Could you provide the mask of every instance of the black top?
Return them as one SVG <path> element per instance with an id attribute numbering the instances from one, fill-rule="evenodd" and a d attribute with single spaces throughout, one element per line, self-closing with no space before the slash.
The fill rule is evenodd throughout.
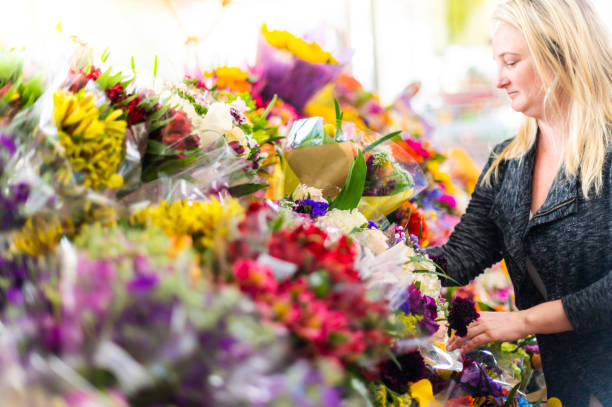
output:
<path id="1" fill-rule="evenodd" d="M 565 406 L 587 406 L 590 394 L 594 394 L 605 406 L 612 406 L 612 177 L 611 169 L 612 155 L 609 148 L 603 170 L 603 188 L 597 197 L 592 191 L 588 200 L 583 196 L 579 179 L 565 177 L 563 167 L 559 172 L 542 207 L 529 219 L 536 144 L 522 159 L 506 160 L 500 164 L 498 178 L 493 177 L 491 187 L 482 186 L 479 180 L 465 214 L 445 245 L 427 249 L 429 256 L 443 256 L 447 264 L 447 274 L 465 285 L 486 268 L 504 258 L 514 287 L 517 308 L 525 309 L 546 301 L 561 299 L 565 312 L 575 331 L 558 334 L 537 335 L 541 353 L 549 397 L 559 397 Z M 536 287 L 527 271 L 526 258 L 531 259 L 545 286 L 546 299 Z M 497 145 L 482 173 L 481 178 L 493 162 L 494 157 L 511 141 L 507 140 Z M 452 285 L 447 279 L 443 284 Z"/>

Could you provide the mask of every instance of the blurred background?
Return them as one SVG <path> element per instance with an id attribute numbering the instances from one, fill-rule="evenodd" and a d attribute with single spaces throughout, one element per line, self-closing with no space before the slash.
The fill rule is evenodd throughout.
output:
<path id="1" fill-rule="evenodd" d="M 347 69 L 368 90 L 378 94 L 383 105 L 390 105 L 410 83 L 418 82 L 422 86 L 412 102 L 413 108 L 433 125 L 432 144 L 441 149 L 456 145 L 465 147 L 478 165 L 483 165 L 491 145 L 512 135 L 521 117 L 510 109 L 504 96 L 493 87 L 496 67 L 491 54 L 489 17 L 497 0 L 201 0 L 28 0 L 12 1 L 4 0 L 3 11 L 14 18 L 5 19 L 0 26 L 0 44 L 16 47 L 26 47 L 47 58 L 50 66 L 67 57 L 68 43 L 74 41 L 89 45 L 94 58 L 99 58 L 105 51 L 110 52 L 109 61 L 116 66 L 134 66 L 137 71 L 145 76 L 153 71 L 155 57 L 159 77 L 178 81 L 186 69 L 208 69 L 223 65 L 246 66 L 255 62 L 259 30 L 265 22 L 270 29 L 283 29 L 319 42 L 328 50 L 335 52 L 350 49 L 353 57 Z M 612 3 L 607 0 L 592 0 L 605 23 L 612 26 Z"/>

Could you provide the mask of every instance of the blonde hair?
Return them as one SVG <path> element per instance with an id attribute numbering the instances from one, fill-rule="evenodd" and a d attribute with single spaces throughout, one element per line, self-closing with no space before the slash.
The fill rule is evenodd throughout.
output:
<path id="1" fill-rule="evenodd" d="M 564 159 L 565 173 L 568 177 L 580 176 L 583 194 L 588 199 L 590 190 L 594 187 L 596 196 L 603 186 L 602 173 L 605 157 L 612 135 L 612 50 L 608 33 L 596 15 L 588 0 L 507 0 L 498 5 L 492 18 L 511 24 L 523 34 L 546 93 L 543 109 L 546 115 L 551 114 L 566 118 L 569 131 Z M 535 118 L 525 118 L 516 136 L 496 158 L 483 178 L 484 185 L 490 185 L 492 175 L 497 177 L 499 165 L 503 160 L 522 158 L 535 144 L 538 126 Z M 562 111 L 563 97 L 568 99 L 567 110 Z"/>

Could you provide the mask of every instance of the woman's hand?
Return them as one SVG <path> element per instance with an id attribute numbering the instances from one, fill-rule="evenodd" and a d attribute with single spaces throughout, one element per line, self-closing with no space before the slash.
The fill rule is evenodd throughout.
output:
<path id="1" fill-rule="evenodd" d="M 516 312 L 481 312 L 478 320 L 471 323 L 468 327 L 467 335 L 463 337 L 456 335 L 450 340 L 447 348 L 450 352 L 461 347 L 461 353 L 464 354 L 472 350 L 489 342 L 496 342 L 511 341 L 522 338 L 530 334 L 527 327 L 526 311 L 520 311 Z"/>
<path id="2" fill-rule="evenodd" d="M 450 351 L 461 348 L 462 354 L 490 342 L 512 341 L 534 334 L 550 334 L 574 330 L 566 315 L 561 300 L 545 302 L 525 310 L 513 312 L 481 312 L 479 319 L 468 325 L 468 334 L 463 338 L 456 335 L 450 340 L 447 348 Z"/>

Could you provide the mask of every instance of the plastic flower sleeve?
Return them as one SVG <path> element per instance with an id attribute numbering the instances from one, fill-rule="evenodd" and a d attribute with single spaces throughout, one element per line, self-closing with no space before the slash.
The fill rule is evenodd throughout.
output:
<path id="1" fill-rule="evenodd" d="M 284 157 L 290 169 L 298 178 L 300 183 L 323 190 L 324 196 L 335 196 L 344 185 L 356 152 L 355 144 L 348 142 L 337 142 L 325 132 L 322 118 L 315 117 L 296 121 L 293 125 L 288 140 L 288 146 L 284 153 Z"/>
<path id="2" fill-rule="evenodd" d="M 359 204 L 360 211 L 370 219 L 377 219 L 385 216 L 397 209 L 405 202 L 423 190 L 427 185 L 427 180 L 419 164 L 406 155 L 402 150 L 394 147 L 391 140 L 387 143 L 377 147 L 366 156 L 367 173 L 363 196 Z"/>
<path id="3" fill-rule="evenodd" d="M 125 156 L 117 171 L 124 181 L 119 193 L 121 195 L 138 188 L 141 184 L 142 164 L 148 133 L 145 123 L 142 123 L 129 127 L 126 131 L 124 142 L 124 150 Z"/>
<path id="4" fill-rule="evenodd" d="M 308 61 L 297 56 L 293 53 L 286 49 L 280 49 L 274 46 L 273 47 L 263 34 L 258 40 L 257 65 L 261 66 L 264 85 L 261 94 L 264 99 L 271 100 L 275 94 L 301 112 L 310 98 L 318 91 L 337 77 L 344 68 L 344 64 L 318 63 Z"/>
<path id="5" fill-rule="evenodd" d="M 164 175 L 153 181 L 144 184 L 135 191 L 121 198 L 121 202 L 128 205 L 143 201 L 156 202 L 163 200 L 170 202 L 177 200 L 201 201 L 206 199 L 210 195 L 227 193 L 230 187 L 239 179 L 243 182 L 253 181 L 251 175 L 248 171 L 249 162 L 238 158 L 232 153 L 223 138 L 219 138 L 216 142 L 203 148 L 200 154 L 185 167 L 171 175 Z"/>

